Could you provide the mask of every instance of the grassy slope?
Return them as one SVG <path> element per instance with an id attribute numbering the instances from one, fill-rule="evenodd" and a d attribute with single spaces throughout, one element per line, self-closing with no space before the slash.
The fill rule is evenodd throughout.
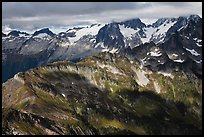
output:
<path id="1" fill-rule="evenodd" d="M 57 133 L 62 134 L 122 134 L 120 133 L 129 134 L 200 134 L 202 128 L 200 118 L 195 112 L 193 108 L 201 109 L 201 97 L 197 92 L 195 85 L 187 79 L 180 73 L 176 73 L 174 79 L 157 74 L 153 74 L 149 76 L 158 82 L 164 92 L 160 96 L 151 91 L 147 91 L 148 88 L 144 88 L 137 85 L 135 81 L 135 73 L 130 68 L 133 66 L 138 69 L 137 64 L 131 64 L 128 59 L 121 59 L 116 57 L 107 64 L 113 66 L 122 72 L 126 75 L 114 74 L 106 68 L 101 68 L 97 63 L 97 61 L 104 64 L 106 62 L 103 56 L 99 56 L 97 57 L 92 57 L 78 63 L 77 64 L 79 67 L 88 66 L 95 69 L 91 79 L 93 81 L 100 87 L 104 88 L 105 92 L 98 89 L 96 85 L 92 85 L 89 80 L 85 78 L 86 74 L 78 74 L 72 71 L 59 71 L 59 70 L 52 72 L 42 68 L 35 69 L 20 75 L 25 80 L 26 84 L 20 86 L 13 94 L 7 94 L 5 87 L 3 90 L 3 98 L 11 98 L 14 102 L 5 103 L 8 108 L 11 107 L 19 111 L 25 112 L 24 111 L 47 118 L 55 123 L 60 129 L 62 131 Z M 38 126 L 34 126 L 31 131 L 28 131 L 32 126 L 17 120 L 12 124 L 10 126 L 23 131 L 29 134 L 47 134 L 44 128 Z M 50 67 L 65 66 L 69 65 L 73 66 L 75 64 L 68 62 L 59 62 L 49 65 Z M 66 100 L 60 93 L 65 90 L 69 95 Z M 71 83 L 73 81 L 78 84 L 75 88 Z M 14 104 L 11 106 L 7 105 L 9 104 Z M 35 97 L 31 99 L 28 97 Z"/>

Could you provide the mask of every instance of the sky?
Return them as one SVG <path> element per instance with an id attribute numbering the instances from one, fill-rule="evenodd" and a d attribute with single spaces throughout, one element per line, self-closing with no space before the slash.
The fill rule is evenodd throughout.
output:
<path id="1" fill-rule="evenodd" d="M 96 23 L 109 23 L 115 21 L 122 21 L 134 18 L 139 18 L 145 23 L 152 23 L 159 18 L 167 17 L 171 17 L 188 16 L 192 14 L 196 14 L 202 17 L 202 2 L 2 2 L 2 29 L 5 34 L 14 29 L 15 29 L 32 33 L 36 30 L 43 28 L 48 27 L 55 33 L 59 33 L 75 26 L 84 26 Z"/>

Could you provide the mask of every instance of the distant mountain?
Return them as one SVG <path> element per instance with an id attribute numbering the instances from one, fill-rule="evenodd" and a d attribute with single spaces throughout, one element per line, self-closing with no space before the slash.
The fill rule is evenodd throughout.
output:
<path id="1" fill-rule="evenodd" d="M 125 47 L 125 44 L 123 40 L 123 36 L 121 32 L 120 31 L 119 27 L 117 23 L 110 23 L 112 24 L 108 24 L 103 27 L 99 30 L 97 35 L 96 38 L 96 43 L 102 43 L 103 46 L 100 46 L 103 48 L 104 47 L 108 49 L 113 49 L 111 48 L 120 49 Z"/>
<path id="2" fill-rule="evenodd" d="M 147 26 L 138 18 L 134 19 L 133 19 L 122 22 L 120 22 L 117 24 L 123 25 L 127 28 L 132 28 L 136 30 L 139 28 L 140 29 L 144 28 Z"/>
<path id="3" fill-rule="evenodd" d="M 52 37 L 56 35 L 51 31 L 50 32 L 49 28 L 44 28 L 38 31 L 35 31 L 33 35 L 33 37 L 41 34 L 47 34 L 47 35 Z"/>
<path id="4" fill-rule="evenodd" d="M 175 68 L 185 71 L 186 73 L 193 74 L 200 78 L 202 77 L 202 27 L 201 22 L 202 24 L 202 20 L 201 18 L 197 18 L 193 21 L 191 15 L 190 17 L 186 19 L 186 23 L 185 26 L 181 27 L 180 26 L 180 30 L 177 30 L 171 33 L 170 37 L 159 44 L 155 44 L 154 42 L 146 43 L 136 47 L 132 48 L 127 48 L 123 51 L 122 52 L 128 56 L 137 60 L 144 66 L 146 66 L 150 69 L 156 71 L 161 71 L 170 72 Z M 161 20 L 159 21 L 161 22 L 165 22 L 167 21 Z M 172 26 L 168 31 L 172 31 Z"/>
<path id="5" fill-rule="evenodd" d="M 8 36 L 20 37 L 19 36 L 21 37 L 22 36 L 28 36 L 29 34 L 28 33 L 15 30 L 11 31 L 9 34 L 8 32 Z"/>
<path id="6" fill-rule="evenodd" d="M 185 63 L 189 59 L 196 63 L 196 66 L 200 66 L 202 63 L 202 51 L 201 53 L 202 45 L 202 18 L 196 15 L 191 15 L 187 17 L 169 18 L 160 18 L 154 23 L 150 25 L 146 25 L 138 18 L 120 22 L 116 22 L 105 24 L 93 24 L 89 26 L 85 27 L 75 27 L 71 29 L 65 31 L 58 34 L 55 34 L 47 28 L 44 28 L 35 32 L 32 34 L 23 33 L 19 31 L 12 31 L 6 36 L 2 34 L 2 50 L 5 57 L 3 59 L 3 63 L 6 62 L 6 56 L 10 56 L 15 54 L 19 54 L 25 58 L 35 57 L 35 60 L 38 62 L 36 66 L 44 64 L 51 62 L 63 60 L 80 60 L 89 56 L 95 55 L 100 52 L 121 53 L 124 51 L 131 52 L 127 50 L 131 50 L 140 46 L 141 51 L 146 43 L 150 43 L 152 42 L 161 48 L 164 53 L 168 55 L 168 57 L 171 60 L 180 64 Z M 169 55 L 174 53 L 172 51 L 179 55 L 176 59 L 172 59 Z M 7 72 L 9 77 L 3 78 L 5 80 L 12 76 Z M 43 59 L 40 58 L 42 53 L 45 53 Z M 10 34 L 14 37 L 9 37 Z"/>

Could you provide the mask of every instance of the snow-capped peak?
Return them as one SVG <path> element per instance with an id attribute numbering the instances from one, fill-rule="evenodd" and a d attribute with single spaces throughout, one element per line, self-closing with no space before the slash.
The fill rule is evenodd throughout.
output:
<path id="1" fill-rule="evenodd" d="M 74 29 L 74 28 L 67 31 L 67 33 L 69 33 L 74 32 L 75 34 L 75 36 L 73 37 L 69 37 L 69 39 L 72 44 L 77 41 L 82 37 L 86 35 L 90 35 L 94 36 L 98 34 L 98 31 L 104 26 L 101 24 L 96 24 L 89 26 L 78 29 Z"/>

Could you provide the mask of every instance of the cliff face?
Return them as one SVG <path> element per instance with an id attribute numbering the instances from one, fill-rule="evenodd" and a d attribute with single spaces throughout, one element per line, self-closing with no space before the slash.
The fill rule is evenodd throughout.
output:
<path id="1" fill-rule="evenodd" d="M 190 80 L 186 74 L 181 71 L 172 70 L 172 73 L 156 72 L 151 71 L 146 68 L 139 65 L 136 61 L 126 58 L 121 55 L 105 53 L 101 53 L 96 56 L 90 57 L 77 63 L 67 62 L 57 62 L 45 66 L 32 69 L 24 73 L 19 73 L 13 78 L 3 84 L 3 109 L 3 134 L 86 134 L 90 135 L 95 134 L 201 134 L 202 128 L 202 107 L 201 96 L 202 88 L 201 86 L 202 80 L 198 79 Z"/>

